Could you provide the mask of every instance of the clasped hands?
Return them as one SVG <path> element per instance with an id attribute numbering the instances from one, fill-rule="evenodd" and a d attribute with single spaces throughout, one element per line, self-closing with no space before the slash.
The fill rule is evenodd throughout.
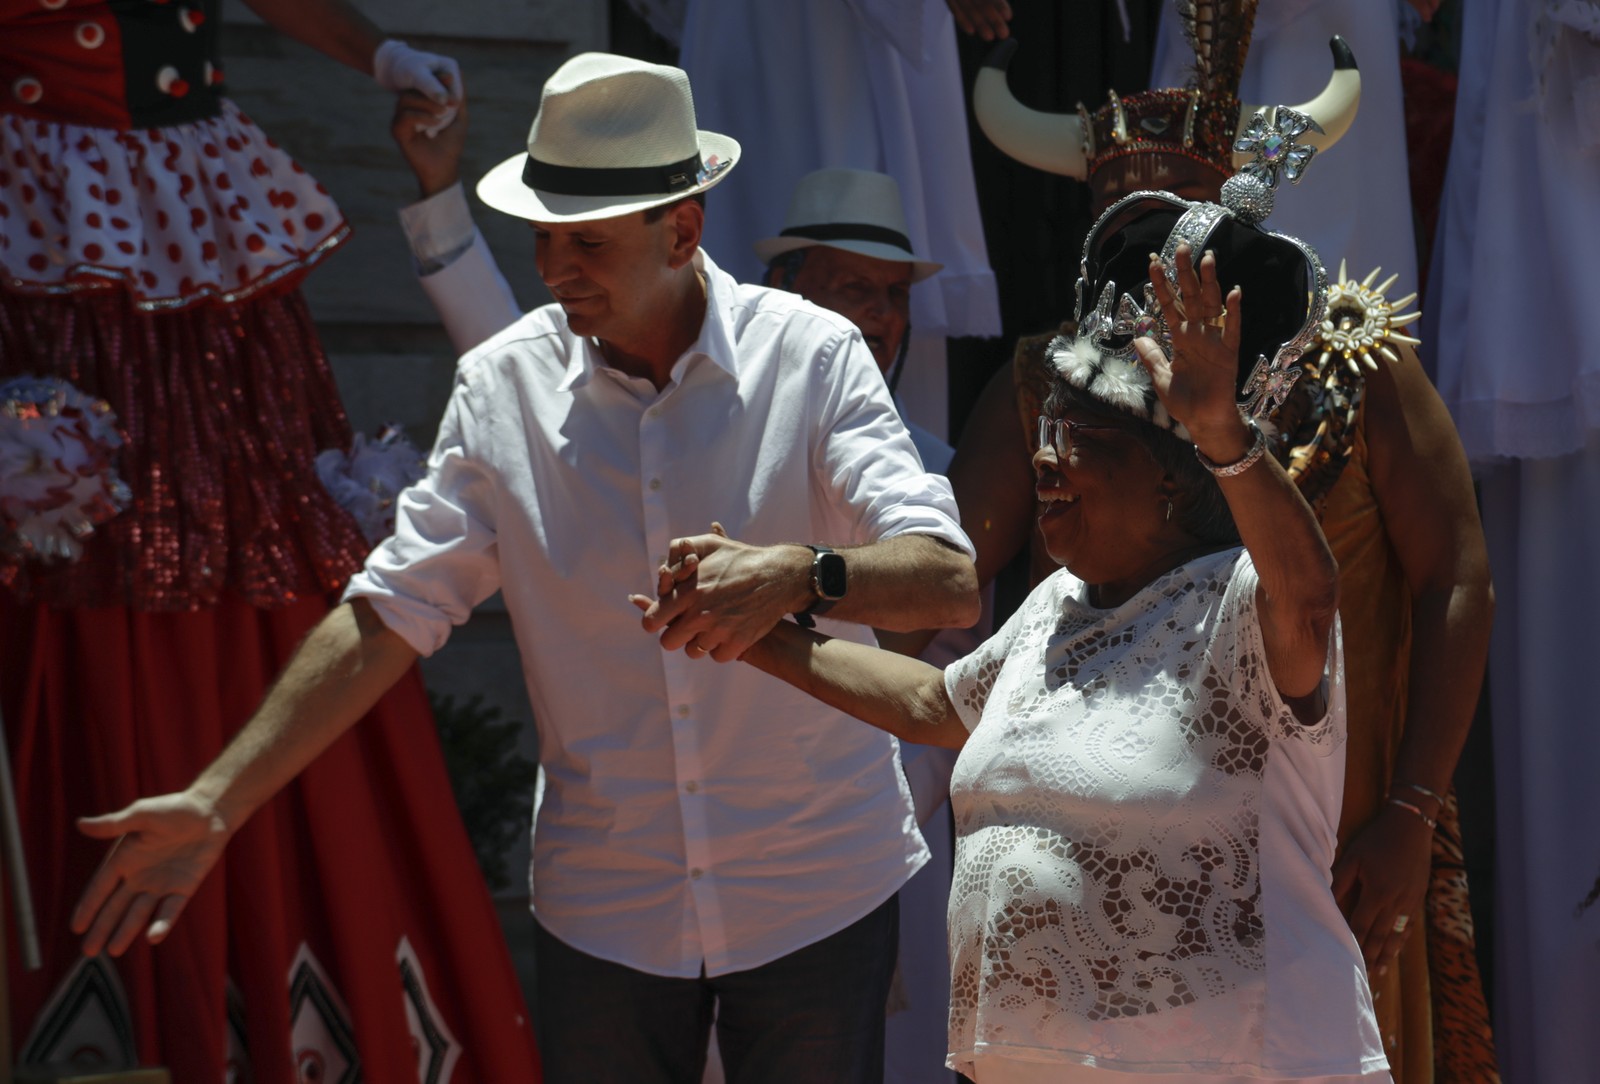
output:
<path id="1" fill-rule="evenodd" d="M 373 55 L 372 75 L 381 87 L 402 96 L 412 94 L 423 106 L 424 117 L 417 122 L 416 130 L 431 138 L 452 123 L 463 98 L 463 83 L 458 63 L 452 58 L 415 49 L 395 39 L 386 39 Z"/>
<path id="2" fill-rule="evenodd" d="M 642 626 L 646 632 L 659 633 L 663 650 L 683 649 L 690 658 L 710 657 L 719 662 L 734 662 L 788 614 L 806 606 L 810 600 L 808 577 L 812 554 L 803 546 L 753 546 L 730 538 L 719 523 L 712 523 L 710 533 L 672 540 L 667 556 L 657 569 L 656 597 L 631 593 L 627 599 L 643 612 Z"/>

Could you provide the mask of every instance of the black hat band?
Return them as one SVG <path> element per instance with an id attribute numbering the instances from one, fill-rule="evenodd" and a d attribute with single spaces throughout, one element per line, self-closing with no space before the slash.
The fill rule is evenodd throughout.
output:
<path id="1" fill-rule="evenodd" d="M 538 161 L 530 155 L 526 159 L 521 180 L 529 188 L 558 195 L 581 196 L 647 196 L 676 193 L 694 187 L 703 169 L 702 157 L 698 153 L 672 164 L 646 167 L 604 168 L 560 166 Z"/>
<path id="2" fill-rule="evenodd" d="M 780 236 L 803 238 L 820 242 L 841 241 L 857 241 L 883 243 L 897 247 L 908 252 L 912 251 L 910 240 L 907 235 L 885 227 L 862 223 L 835 223 L 791 227 L 782 230 Z"/>

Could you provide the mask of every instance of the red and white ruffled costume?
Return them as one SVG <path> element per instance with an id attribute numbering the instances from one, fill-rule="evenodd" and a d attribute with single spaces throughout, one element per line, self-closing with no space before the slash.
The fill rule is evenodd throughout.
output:
<path id="1" fill-rule="evenodd" d="M 316 452 L 350 445 L 349 426 L 297 281 L 349 233 L 329 194 L 226 98 L 214 54 L 216 0 L 0 0 L 0 377 L 54 375 L 111 404 L 126 438 L 119 465 L 135 503 L 88 539 L 78 563 L 0 568 L 0 694 L 45 960 L 43 972 L 24 972 L 14 935 L 6 948 L 13 1040 L 23 1061 L 71 1057 L 83 1069 L 116 1062 L 120 1046 L 182 1081 L 427 1080 L 439 1084 L 538 1079 L 537 1053 L 496 918 L 455 805 L 423 689 L 415 672 L 240 831 L 163 946 L 138 944 L 119 960 L 82 960 L 66 921 L 105 847 L 76 833 L 74 819 L 185 786 L 242 725 L 277 671 L 365 556 L 367 542 L 316 477 Z"/>

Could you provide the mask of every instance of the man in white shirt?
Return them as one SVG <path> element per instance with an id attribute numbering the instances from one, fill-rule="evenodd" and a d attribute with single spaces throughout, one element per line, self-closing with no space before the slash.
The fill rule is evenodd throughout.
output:
<path id="1" fill-rule="evenodd" d="M 637 1082 L 698 1077 L 713 1003 L 730 1080 L 870 1080 L 881 1075 L 884 998 L 893 961 L 896 889 L 927 860 L 892 740 L 745 667 L 714 667 L 698 660 L 731 661 L 787 614 L 825 618 L 833 633 L 868 641 L 868 625 L 904 630 L 971 623 L 979 614 L 975 575 L 947 482 L 924 472 L 859 332 L 844 319 L 779 292 L 736 284 L 698 249 L 704 192 L 738 161 L 735 141 L 697 129 L 683 72 L 596 53 L 570 59 L 546 84 L 527 148 L 479 182 L 486 203 L 534 222 L 539 273 L 558 303 L 531 312 L 463 358 L 425 479 L 400 498 L 395 535 L 373 552 L 334 613 L 311 635 L 240 737 L 185 792 L 146 800 L 84 825 L 93 835 L 127 835 L 91 883 L 73 919 L 91 952 L 144 926 L 159 941 L 247 815 L 345 729 L 419 655 L 435 651 L 478 602 L 501 589 L 521 648 L 546 778 L 532 872 L 539 939 L 538 1026 L 549 1080 Z M 689 581 L 671 585 L 657 570 L 715 520 L 741 541 L 705 558 Z M 661 594 L 643 621 L 661 642 L 641 632 L 629 593 Z"/>
<path id="2" fill-rule="evenodd" d="M 801 179 L 791 197 L 779 236 L 758 240 L 753 248 L 766 267 L 765 284 L 794 293 L 846 317 L 860 329 L 888 386 L 893 390 L 903 367 L 910 327 L 912 288 L 940 272 L 943 265 L 918 258 L 913 250 L 898 184 L 888 173 L 834 168 L 814 171 Z M 947 799 L 957 751 L 925 745 L 902 745 L 902 759 L 931 860 L 901 891 L 898 975 L 886 1027 L 885 1072 L 886 1084 L 931 1084 L 956 1078 L 944 1065 L 950 980 L 946 915 L 955 846 Z M 972 629 L 946 629 L 928 643 L 925 635 L 880 637 L 882 646 L 913 653 L 940 667 L 977 649 L 988 632 L 986 620 Z M 949 444 L 902 416 L 926 469 L 943 475 L 954 453 Z"/>
<path id="3" fill-rule="evenodd" d="M 857 326 L 891 390 L 904 358 L 910 323 L 910 296 L 913 285 L 938 273 L 942 266 L 913 254 L 897 182 L 887 174 L 851 169 L 825 169 L 808 174 L 795 189 L 780 236 L 756 242 L 755 253 L 767 266 L 766 285 L 793 293 L 845 317 Z M 890 997 L 885 1042 L 885 1080 L 891 1084 L 955 1079 L 944 1064 L 949 972 L 944 918 L 954 849 L 947 802 L 955 752 L 926 746 L 902 746 L 903 766 L 931 859 L 901 891 L 897 980 Z M 425 126 L 435 107 L 417 95 L 398 104 L 392 133 L 418 180 L 422 199 L 399 213 L 424 288 L 459 350 L 466 351 L 518 317 L 517 304 L 477 232 L 459 183 L 459 163 L 464 147 L 464 124 L 456 123 L 437 134 Z M 900 637 L 880 633 L 880 642 L 942 664 L 975 650 L 984 636 L 974 629 L 945 630 L 923 649 L 927 635 Z M 901 416 L 926 469 L 942 474 L 953 454 L 949 444 Z"/>

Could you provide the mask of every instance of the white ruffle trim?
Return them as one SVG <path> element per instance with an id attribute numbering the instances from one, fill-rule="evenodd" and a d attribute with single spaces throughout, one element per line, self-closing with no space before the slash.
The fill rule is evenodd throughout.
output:
<path id="1" fill-rule="evenodd" d="M 39 121 L 0 114 L 0 282 L 21 293 L 60 294 L 89 289 L 125 288 L 139 307 L 149 310 L 175 309 L 210 298 L 233 303 L 305 269 L 343 241 L 350 230 L 329 194 L 231 102 L 224 101 L 221 115 L 201 122 L 158 129 L 116 130 Z"/>

